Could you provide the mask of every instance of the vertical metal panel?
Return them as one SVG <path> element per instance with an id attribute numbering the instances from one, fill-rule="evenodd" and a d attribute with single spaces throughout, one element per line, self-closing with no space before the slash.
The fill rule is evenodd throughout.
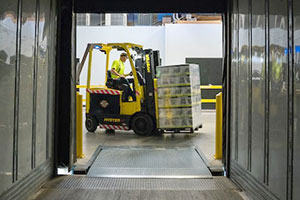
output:
<path id="1" fill-rule="evenodd" d="M 287 19 L 288 13 L 287 1 L 277 0 L 270 0 L 269 10 L 270 46 L 270 69 L 269 73 L 270 79 L 270 85 L 269 89 L 270 94 L 269 127 L 269 187 L 271 191 L 281 199 L 286 199 L 287 157 L 287 143 L 288 101 L 288 89 L 287 85 L 288 81 L 288 32 L 287 33 L 288 23 Z"/>
<path id="2" fill-rule="evenodd" d="M 71 91 L 70 89 L 71 95 L 70 104 L 71 110 L 70 115 L 71 120 L 70 125 L 70 132 L 71 136 L 70 145 L 70 150 L 71 154 L 70 159 L 70 164 L 69 168 L 70 170 L 72 164 L 76 162 L 77 158 L 76 147 L 76 27 L 75 14 L 73 14 L 72 17 L 72 23 L 71 50 L 71 72 L 70 76 L 71 76 L 70 80 L 71 84 Z"/>
<path id="3" fill-rule="evenodd" d="M 15 89 L 14 94 L 15 92 L 14 107 L 14 127 L 13 146 L 13 182 L 17 181 L 18 177 L 18 141 L 19 121 L 19 101 L 20 81 L 20 52 L 21 38 L 22 8 L 22 0 L 18 1 L 17 21 L 17 25 L 16 44 L 16 52 L 15 79 Z"/>
<path id="4" fill-rule="evenodd" d="M 287 163 L 287 195 L 286 199 L 292 199 L 292 195 L 293 191 L 292 192 L 293 176 L 293 143 L 293 139 L 294 113 L 294 79 L 293 81 L 294 75 L 294 66 L 293 62 L 294 56 L 293 46 L 294 48 L 293 29 L 293 2 L 292 0 L 288 0 L 288 82 L 288 135 L 288 147 L 287 152 L 288 150 Z"/>
<path id="5" fill-rule="evenodd" d="M 225 119 L 223 123 L 224 126 L 223 131 L 223 137 L 225 140 L 223 143 L 223 159 L 224 167 L 226 171 L 226 176 L 229 177 L 231 176 L 230 171 L 231 173 L 231 144 L 232 138 L 230 133 L 231 131 L 231 112 L 232 114 L 231 105 L 231 99 L 232 101 L 231 93 L 232 95 L 231 87 L 232 89 L 231 82 L 231 71 L 232 67 L 231 63 L 232 57 L 232 32 L 233 34 L 231 19 L 232 21 L 232 12 L 233 8 L 232 5 L 232 1 L 227 1 L 227 12 L 222 16 L 223 20 L 223 38 L 224 50 L 223 54 L 224 60 L 224 68 L 223 79 L 224 81 L 223 88 L 225 96 L 223 101 L 224 105 L 223 119 Z"/>
<path id="6" fill-rule="evenodd" d="M 249 73 L 249 33 L 248 35 L 249 27 L 248 19 L 249 15 L 248 0 L 239 0 L 239 78 L 238 83 L 239 87 L 238 92 L 239 93 L 238 97 L 238 132 L 237 130 L 238 136 L 238 161 L 246 170 L 248 167 L 248 139 L 249 123 L 248 125 L 249 119 L 248 120 L 249 112 L 249 80 L 248 81 Z"/>
<path id="7" fill-rule="evenodd" d="M 230 121 L 231 129 L 230 127 L 231 133 L 231 159 L 236 160 L 237 160 L 237 125 L 236 121 L 237 121 L 237 90 L 238 82 L 237 84 L 238 76 L 237 78 L 238 56 L 238 17 L 237 0 L 233 0 L 231 18 L 232 27 L 231 34 L 232 32 L 231 39 L 231 52 L 232 56 L 231 65 L 231 85 L 231 109 L 231 114 Z"/>
<path id="8" fill-rule="evenodd" d="M 37 74 L 37 90 L 36 113 L 36 167 L 46 161 L 46 148 L 47 134 L 46 136 L 47 130 L 47 108 L 49 95 L 48 92 L 48 70 L 49 66 L 48 59 L 48 54 L 49 26 L 50 21 L 49 20 L 49 12 L 50 2 L 47 0 L 39 0 L 39 19 L 38 24 L 39 22 L 38 49 L 37 47 L 38 52 L 37 63 L 38 63 Z"/>
<path id="9" fill-rule="evenodd" d="M 294 62 L 295 66 L 294 77 L 294 128 L 294 151 L 293 176 L 293 200 L 300 199 L 300 192 L 299 188 L 300 184 L 300 1 L 296 0 L 293 1 L 294 15 L 294 46 L 295 44 L 294 51 Z"/>
<path id="10" fill-rule="evenodd" d="M 20 87 L 19 116 L 19 133 L 18 140 L 19 138 L 18 147 L 18 179 L 19 179 L 25 176 L 31 171 L 32 132 L 32 128 L 33 94 L 33 83 L 34 61 L 34 55 L 35 33 L 35 12 L 36 0 L 23 0 L 22 19 L 21 45 L 20 66 Z"/>
<path id="11" fill-rule="evenodd" d="M 248 7 L 249 5 L 248 11 L 249 15 L 248 13 L 248 37 L 249 43 L 248 41 L 249 46 L 248 53 L 248 96 L 248 141 L 248 157 L 247 168 L 250 172 L 251 171 L 252 161 L 252 0 L 248 0 Z"/>
<path id="12" fill-rule="evenodd" d="M 236 48 L 235 46 L 236 52 L 236 61 L 235 59 L 236 65 L 235 71 L 236 73 L 236 88 L 235 86 L 236 92 L 236 96 L 235 94 L 236 102 L 235 110 L 236 114 L 236 122 L 238 118 L 239 105 L 238 103 L 239 95 L 239 91 L 238 93 L 239 87 L 239 83 L 238 85 L 239 79 L 239 58 L 240 54 L 239 49 L 239 1 L 237 0 L 235 0 L 236 4 L 236 18 L 237 22 L 236 27 Z M 237 162 L 238 158 L 238 149 L 239 145 L 238 140 L 239 137 L 238 132 L 238 123 L 235 122 L 235 128 L 236 132 L 235 141 L 235 159 Z"/>
<path id="13" fill-rule="evenodd" d="M 14 1 L 1 1 L 0 20 L 0 111 L 2 114 L 0 116 L 0 148 L 1 152 L 0 159 L 2 162 L 0 166 L 0 194 L 8 195 L 12 199 L 16 199 L 7 194 L 11 191 L 17 191 L 20 198 L 30 190 L 31 192 L 41 185 L 39 181 L 48 179 L 52 171 L 51 158 L 46 162 L 46 155 L 43 160 L 45 165 L 41 165 L 40 170 L 41 176 L 31 175 L 38 171 L 38 169 L 31 171 L 31 155 L 32 147 L 36 146 L 31 142 L 34 125 L 33 121 L 34 101 L 34 80 L 35 73 L 34 69 L 35 61 L 37 60 L 48 68 L 48 61 L 42 63 L 44 57 L 47 57 L 46 51 L 48 47 L 44 41 L 49 39 L 49 35 L 45 34 L 46 31 L 42 31 L 43 37 L 40 38 L 39 49 L 35 48 L 35 40 L 38 35 L 35 31 L 36 27 L 39 27 L 36 22 L 36 12 L 35 10 L 36 0 L 18 0 Z M 39 19 L 40 23 L 45 29 L 49 28 L 49 24 L 45 23 L 45 15 Z M 46 101 L 45 105 L 38 104 L 38 106 L 43 106 L 44 115 L 47 116 L 47 109 L 48 105 Z M 45 2 L 44 10 L 49 12 L 49 2 Z M 54 54 L 56 40 L 52 38 L 53 45 L 51 49 Z M 46 152 L 46 145 L 41 145 L 40 152 Z M 43 87 L 47 94 L 47 77 Z M 55 63 L 55 57 L 50 57 L 52 65 Z M 49 75 L 41 71 L 40 77 Z M 51 122 L 44 120 L 45 127 L 48 122 L 53 125 L 53 121 Z M 39 51 L 39 60 L 36 55 L 35 51 Z M 25 187 L 30 180 L 30 187 Z M 45 102 L 48 96 L 43 95 Z M 46 135 L 46 129 L 42 134 Z M 36 84 L 41 84 L 42 80 Z M 45 166 L 50 167 L 46 170 Z M 15 192 L 11 193 L 15 196 Z M 9 191 L 5 191 L 9 188 L 10 187 Z M 52 95 L 54 94 L 52 89 Z"/>
<path id="14" fill-rule="evenodd" d="M 265 120 L 265 58 L 265 0 L 252 0 L 252 73 L 252 114 L 252 121 L 251 125 L 252 129 L 252 145 L 251 152 L 252 150 L 251 164 L 252 162 L 251 170 L 254 176 L 262 183 L 264 179 L 264 138 L 265 130 L 264 132 Z"/>
<path id="15" fill-rule="evenodd" d="M 14 123 L 14 119 L 15 77 L 16 42 L 17 20 L 17 0 L 7 1 L 1 0 L 0 21 L 0 98 L 0 138 L 1 136 L 0 145 L 0 149 L 2 153 L 0 155 L 0 160 L 2 161 L 0 167 L 0 194 L 12 184 L 13 154 L 13 145 Z"/>
<path id="16" fill-rule="evenodd" d="M 55 95 L 55 68 L 56 62 L 55 58 L 56 54 L 56 44 L 55 46 L 56 40 L 56 27 L 57 23 L 56 14 L 56 1 L 52 0 L 51 0 L 50 4 L 50 20 L 49 27 L 50 31 L 49 38 L 50 36 L 49 43 L 49 52 L 48 56 L 49 62 L 48 87 L 49 101 L 47 109 L 48 116 L 47 121 L 47 140 L 46 153 L 47 159 L 48 159 L 53 156 L 53 149 L 54 121 L 54 114 L 55 106 L 54 102 L 55 98 L 54 93 Z"/>
<path id="17" fill-rule="evenodd" d="M 246 53 L 247 47 L 245 47 L 246 34 L 251 35 L 248 31 L 246 26 L 242 24 L 244 15 L 242 0 L 239 0 L 239 39 L 238 37 L 240 51 L 239 62 L 239 74 L 234 74 L 233 67 L 231 73 L 239 81 L 238 99 L 239 103 L 238 108 L 238 121 L 230 121 L 233 123 L 251 123 L 250 129 L 252 134 L 251 138 L 252 142 L 244 143 L 240 132 L 246 132 L 242 125 L 239 125 L 238 146 L 238 163 L 234 162 L 233 171 L 231 172 L 233 179 L 239 182 L 244 187 L 249 189 L 255 195 L 257 194 L 265 199 L 271 198 L 286 199 L 298 199 L 300 194 L 298 188 L 300 183 L 299 172 L 300 167 L 299 146 L 299 129 L 300 75 L 300 4 L 294 0 L 266 0 L 262 1 L 254 0 L 249 8 L 252 12 L 252 20 L 249 20 L 250 26 L 252 33 L 251 59 L 246 62 L 251 62 L 252 67 L 251 74 L 252 88 L 250 85 L 252 100 L 242 102 L 246 107 L 249 106 L 251 120 L 243 117 L 243 109 L 241 104 L 243 83 L 243 60 L 246 66 L 245 61 L 243 57 Z M 251 156 L 251 171 L 246 172 L 245 163 L 241 159 L 242 148 L 247 149 L 248 145 L 252 145 L 250 156 Z M 289 51 L 293 46 L 293 42 L 295 42 L 294 50 L 295 56 Z M 231 140 L 231 145 L 236 145 L 234 140 Z M 295 17 L 293 17 L 292 7 L 294 12 Z M 236 38 L 233 33 L 233 40 Z M 234 63 L 234 56 L 231 61 Z M 236 134 L 231 130 L 231 134 Z M 234 27 L 234 20 L 232 24 Z"/>
<path id="18" fill-rule="evenodd" d="M 33 170 L 36 166 L 36 122 L 37 116 L 36 118 L 37 99 L 37 82 L 38 62 L 38 54 L 39 34 L 39 10 L 39 0 L 36 0 L 35 20 L 35 35 L 34 54 L 34 61 L 33 86 L 33 110 L 32 125 L 33 123 L 32 130 L 32 168 Z"/>
<path id="19" fill-rule="evenodd" d="M 270 44 L 269 35 L 270 31 L 269 26 L 269 0 L 264 0 L 266 1 L 265 8 L 266 13 L 265 16 L 266 18 L 265 22 L 266 27 L 265 32 L 266 32 L 265 37 L 265 47 L 266 51 L 265 52 L 266 60 L 265 65 L 266 63 L 265 70 L 265 88 L 266 86 L 265 93 L 265 124 L 264 129 L 265 133 L 264 142 L 264 154 L 265 158 L 264 163 L 264 184 L 268 184 L 269 177 L 268 179 L 269 173 L 269 109 L 270 105 L 269 96 L 269 86 L 270 88 L 269 79 L 270 79 L 269 72 L 270 65 L 269 58 L 269 46 L 270 48 L 269 42 Z"/>

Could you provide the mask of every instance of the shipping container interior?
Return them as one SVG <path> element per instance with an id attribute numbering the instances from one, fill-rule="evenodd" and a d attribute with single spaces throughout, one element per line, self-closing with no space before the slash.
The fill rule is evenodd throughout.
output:
<path id="1" fill-rule="evenodd" d="M 1 1 L 0 16 L 0 181 L 0 199 L 100 199 L 151 199 L 249 199 L 278 199 L 295 200 L 300 198 L 300 158 L 299 154 L 300 140 L 300 4 L 300 0 L 208 0 L 164 1 L 154 0 L 146 5 L 136 0 L 129 1 L 117 0 L 104 1 L 92 0 L 83 1 L 45 0 L 12 0 Z M 123 85 L 118 90 L 106 85 L 106 64 L 110 70 L 114 60 L 119 60 L 124 47 L 110 51 L 110 61 L 106 63 L 106 55 L 102 48 L 111 43 L 134 43 L 136 53 L 125 62 L 125 73 L 131 72 L 130 59 L 143 64 L 139 69 L 145 77 L 133 79 L 129 83 L 134 96 L 124 97 L 119 94 L 128 87 Z M 96 131 L 87 131 L 86 122 L 92 108 L 103 109 L 112 107 L 119 112 L 125 113 L 123 118 L 118 115 L 100 118 L 107 123 L 97 122 Z M 119 130 L 120 121 L 125 119 L 123 129 L 135 123 L 126 120 L 137 110 L 150 113 L 155 123 L 149 126 L 149 118 L 137 116 L 133 121 L 143 123 L 135 130 L 144 130 L 147 126 L 155 135 L 139 136 L 132 130 Z M 102 99 L 100 92 L 113 92 L 113 101 Z M 85 65 L 81 64 L 89 43 L 98 43 L 89 49 L 93 54 L 87 54 Z M 152 87 L 145 87 L 143 82 L 150 81 Z M 134 69 L 132 78 L 138 75 Z M 143 52 L 137 44 L 143 45 Z M 118 129 L 111 132 L 105 129 Z M 88 72 L 89 63 L 91 78 Z"/>

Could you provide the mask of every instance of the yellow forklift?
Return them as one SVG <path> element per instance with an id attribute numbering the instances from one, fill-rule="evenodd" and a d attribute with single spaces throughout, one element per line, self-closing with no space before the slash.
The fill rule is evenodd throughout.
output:
<path id="1" fill-rule="evenodd" d="M 86 129 L 90 132 L 94 132 L 98 127 L 110 130 L 132 130 L 137 134 L 143 136 L 149 135 L 154 133 L 158 133 L 157 123 L 158 119 L 158 110 L 156 88 L 155 70 L 156 66 L 160 65 L 160 60 L 159 51 L 154 51 L 151 49 L 144 49 L 141 45 L 129 43 L 110 43 L 106 44 L 102 43 L 91 43 L 88 44 L 82 60 L 78 67 L 77 82 L 79 79 L 80 73 L 84 65 L 86 59 L 88 56 L 88 69 L 86 95 L 86 122 L 85 120 Z M 128 100 L 124 100 L 125 91 L 115 80 L 111 78 L 110 68 L 109 64 L 111 51 L 114 50 L 127 53 L 130 64 L 133 78 L 127 78 L 134 95 L 134 99 L 130 96 Z M 106 58 L 105 77 L 105 86 L 91 87 L 91 77 L 92 59 L 93 51 L 97 51 L 106 54 Z"/>

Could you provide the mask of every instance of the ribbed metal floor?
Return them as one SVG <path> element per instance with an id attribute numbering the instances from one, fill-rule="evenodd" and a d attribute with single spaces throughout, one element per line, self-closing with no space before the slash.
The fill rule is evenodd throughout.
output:
<path id="1" fill-rule="evenodd" d="M 181 190 L 185 190 L 189 191 L 194 190 L 238 190 L 239 188 L 232 183 L 229 178 L 223 177 L 216 177 L 209 179 L 139 179 L 117 178 L 99 178 L 95 177 L 75 176 L 65 176 L 56 178 L 56 180 L 49 183 L 46 187 L 48 189 L 71 189 L 75 190 L 79 189 L 94 190 Z"/>
<path id="2" fill-rule="evenodd" d="M 128 200 L 160 200 L 165 199 L 172 200 L 184 200 L 182 199 L 195 200 L 203 199 L 212 200 L 243 200 L 239 192 L 239 190 L 228 178 L 224 177 L 205 179 L 146 179 L 108 178 L 103 178 L 79 176 L 65 176 L 61 177 L 58 177 L 49 182 L 46 186 L 42 188 L 39 192 L 33 199 L 38 200 L 88 200 L 121 200 L 119 199 Z"/>
<path id="3" fill-rule="evenodd" d="M 92 177 L 127 178 L 212 178 L 212 175 L 203 161 L 194 148 L 171 149 L 155 148 L 157 149 L 145 148 L 110 148 L 106 149 L 102 149 L 89 170 L 87 176 Z"/>

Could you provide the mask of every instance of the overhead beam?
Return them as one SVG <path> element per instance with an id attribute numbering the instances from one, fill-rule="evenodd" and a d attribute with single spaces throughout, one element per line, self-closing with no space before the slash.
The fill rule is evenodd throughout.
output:
<path id="1" fill-rule="evenodd" d="M 155 0 L 148 1 L 134 0 L 84 0 L 86 1 L 78 0 L 74 0 L 76 13 L 187 13 L 224 13 L 226 8 L 226 0 L 184 0 L 186 1 L 178 0 L 167 1 Z"/>

